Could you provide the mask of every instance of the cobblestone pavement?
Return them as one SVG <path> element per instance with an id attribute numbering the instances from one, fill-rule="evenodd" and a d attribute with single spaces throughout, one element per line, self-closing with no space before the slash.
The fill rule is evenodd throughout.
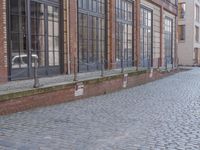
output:
<path id="1" fill-rule="evenodd" d="M 0 117 L 0 149 L 3 150 L 86 150 L 172 150 L 200 150 L 200 69 L 197 68 L 190 71 L 182 72 L 164 79 L 133 88 L 110 94 L 101 96 L 45 108 L 40 108 L 28 111 Z"/>

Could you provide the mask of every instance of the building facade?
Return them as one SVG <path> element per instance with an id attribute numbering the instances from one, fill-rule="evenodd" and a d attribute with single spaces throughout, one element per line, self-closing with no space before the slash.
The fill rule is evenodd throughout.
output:
<path id="1" fill-rule="evenodd" d="M 191 1 L 185 0 L 179 0 L 178 9 L 178 31 L 179 35 L 178 37 L 179 41 L 178 46 L 178 50 L 179 64 L 182 65 L 186 65 L 193 66 L 200 65 L 200 42 L 199 38 L 200 18 L 200 1 L 198 0 L 189 0 Z"/>
<path id="2" fill-rule="evenodd" d="M 0 29 L 1 33 L 0 38 L 0 82 L 15 80 L 32 78 L 34 73 L 34 61 L 38 60 L 38 75 L 42 77 L 49 76 L 53 76 L 61 74 L 67 74 L 98 71 L 103 68 L 108 70 L 120 68 L 136 67 L 147 68 L 172 67 L 176 65 L 177 61 L 177 11 L 177 0 L 85 0 L 0 0 Z"/>

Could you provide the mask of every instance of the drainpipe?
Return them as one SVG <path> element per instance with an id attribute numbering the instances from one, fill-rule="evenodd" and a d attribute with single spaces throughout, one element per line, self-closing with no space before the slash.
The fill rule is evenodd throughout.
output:
<path id="1" fill-rule="evenodd" d="M 160 9 L 160 60 L 158 65 L 159 67 L 157 68 L 162 67 L 163 61 L 163 6 L 161 6 Z"/>
<path id="2" fill-rule="evenodd" d="M 67 38 L 66 36 L 67 42 L 67 59 L 68 63 L 67 61 L 68 68 L 68 72 L 67 70 L 68 74 L 71 74 L 70 63 L 71 63 L 70 58 L 70 45 L 69 47 L 70 41 L 70 36 L 69 35 L 70 27 L 69 22 L 70 24 L 69 19 L 69 11 L 70 13 L 69 8 L 70 10 L 69 5 L 69 1 L 71 0 L 68 0 L 66 4 L 67 6 L 66 5 L 67 9 L 67 36 L 66 34 Z"/>

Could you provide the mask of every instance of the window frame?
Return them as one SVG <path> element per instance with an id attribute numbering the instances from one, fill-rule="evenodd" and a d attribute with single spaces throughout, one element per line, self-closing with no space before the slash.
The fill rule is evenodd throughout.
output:
<path id="1" fill-rule="evenodd" d="M 116 13 L 115 18 L 116 16 L 115 27 L 115 32 L 116 30 L 115 39 L 115 60 L 117 67 L 130 67 L 134 66 L 134 1 L 130 0 L 116 0 L 115 11 Z M 116 37 L 119 35 L 125 34 L 123 33 L 125 32 L 120 33 L 122 32 L 117 31 L 117 26 L 122 26 L 120 25 L 125 25 L 127 29 L 126 36 L 127 40 L 126 41 L 127 51 L 125 51 L 124 52 L 123 47 L 120 51 L 120 46 L 124 47 L 123 46 L 124 44 L 125 43 Z M 132 27 L 131 34 L 131 51 L 128 50 L 129 48 L 129 41 L 128 37 L 130 33 L 128 31 L 128 27 L 130 26 Z M 127 10 L 122 8 L 122 1 L 126 1 L 126 4 L 127 8 L 129 8 L 129 4 L 131 4 L 131 11 L 130 13 L 128 9 Z M 130 55 L 128 54 L 131 52 L 131 61 L 129 58 Z M 129 16 L 131 12 L 131 20 L 130 20 Z M 117 59 L 121 60 L 120 61 L 118 64 Z M 126 52 L 126 56 L 124 55 Z M 119 40 L 119 42 L 116 41 Z M 119 44 L 122 43 L 122 45 Z M 123 15 L 124 12 L 124 17 Z M 118 4 L 120 5 L 117 5 Z M 121 7 L 118 7 L 119 6 Z M 124 18 L 126 19 L 123 19 Z M 118 32 L 118 35 L 117 34 Z"/>
<path id="2" fill-rule="evenodd" d="M 140 12 L 143 8 L 143 10 L 147 10 L 146 11 L 151 13 L 151 27 L 143 26 L 143 24 L 142 24 L 144 21 L 144 15 L 142 19 L 143 21 L 140 25 L 140 43 L 141 45 L 141 41 L 143 41 L 143 48 L 142 50 L 140 46 L 140 57 L 141 59 L 141 49 L 143 53 L 143 57 L 144 59 L 144 32 L 142 35 L 143 35 L 141 38 L 141 28 L 143 29 L 143 33 L 145 28 L 146 29 L 150 29 L 151 33 L 151 47 L 150 56 L 151 54 L 150 59 L 151 59 L 150 63 L 151 63 L 150 65 L 148 64 L 147 68 L 148 67 L 153 67 L 153 10 L 150 8 L 144 5 L 141 5 L 141 7 Z M 141 62 L 142 60 L 145 61 L 142 59 L 143 60 L 140 59 L 140 64 L 142 67 L 147 67 L 145 66 L 144 65 L 144 61 L 142 64 Z M 147 52 L 147 57 L 149 57 L 148 54 L 148 49 Z M 148 43 L 147 46 L 148 48 Z M 148 60 L 148 58 L 146 59 Z M 150 62 L 146 62 L 148 63 Z M 141 18 L 140 19 L 141 21 Z M 142 37 L 142 40 L 141 39 Z"/>
<path id="3" fill-rule="evenodd" d="M 77 53 L 78 61 L 78 72 L 87 72 L 94 71 L 102 69 L 105 69 L 107 65 L 107 13 L 106 15 L 107 9 L 107 1 L 105 0 L 87 0 L 85 1 L 86 3 L 84 4 L 84 0 L 78 0 L 77 1 L 77 38 L 78 40 L 77 45 L 78 49 Z M 87 16 L 87 43 L 86 41 L 87 49 L 87 62 L 81 62 L 83 58 L 82 57 L 80 61 L 80 53 L 83 53 L 83 50 L 80 49 L 81 46 L 79 41 L 84 40 L 80 38 L 80 32 L 79 30 L 81 26 L 80 25 L 79 15 L 83 15 Z M 93 17 L 96 18 L 96 24 L 95 28 L 101 31 L 101 33 L 98 33 L 97 32 L 96 43 L 96 49 L 95 51 L 98 56 L 95 57 L 99 58 L 98 60 L 94 60 L 94 58 L 92 58 L 93 60 L 91 61 L 97 61 L 95 62 L 91 62 L 89 59 L 89 47 L 92 43 L 92 51 L 94 50 L 93 47 L 94 41 L 93 37 L 92 39 L 88 39 L 91 37 L 91 33 L 89 33 L 89 30 L 94 29 L 92 25 L 91 27 L 91 21 Z M 96 1 L 96 13 L 93 9 L 93 5 L 92 3 L 92 8 L 90 4 L 89 6 L 89 1 Z M 101 46 L 102 50 L 99 49 L 99 42 L 105 43 L 102 45 Z M 104 21 L 104 23 L 99 26 L 98 23 L 100 21 Z M 100 36 L 105 38 L 99 39 L 100 34 L 102 35 Z M 100 8 L 101 6 L 101 11 L 100 12 Z M 81 5 L 79 2 L 81 1 Z M 104 8 L 102 8 L 103 5 Z M 103 28 L 100 27 L 104 26 L 103 27 Z M 90 40 L 91 40 L 93 41 L 91 42 Z M 83 68 L 86 67 L 85 69 Z"/>
<path id="4" fill-rule="evenodd" d="M 165 16 L 165 21 L 164 26 L 165 24 L 164 28 L 166 29 L 167 26 L 168 30 L 170 30 L 170 32 L 165 30 L 164 31 L 165 36 L 164 34 L 165 48 L 165 61 L 166 65 L 169 64 L 170 61 L 170 64 L 173 64 L 173 52 L 174 44 L 173 40 L 174 41 L 173 39 L 174 35 L 173 37 L 174 32 L 173 34 L 174 30 L 173 26 L 174 24 L 173 19 L 167 16 Z M 170 54 L 171 56 L 170 55 L 171 62 L 168 57 L 170 56 L 166 56 L 169 52 L 170 50 Z M 169 41 L 170 41 L 170 45 L 166 45 L 166 40 Z M 167 25 L 166 23 L 166 19 L 170 24 L 171 25 Z M 165 38 L 168 36 L 168 39 Z M 169 48 L 170 46 L 170 49 Z"/>
<path id="5" fill-rule="evenodd" d="M 199 43 L 199 27 L 195 25 L 195 42 Z"/>
<path id="6" fill-rule="evenodd" d="M 178 37 L 179 42 L 184 42 L 186 39 L 186 25 L 182 24 L 184 25 L 178 25 L 178 34 L 179 32 Z"/>
<path id="7" fill-rule="evenodd" d="M 34 76 L 33 71 L 34 73 L 34 69 L 32 65 L 33 59 L 38 56 L 33 53 L 31 45 L 32 38 L 31 35 L 31 2 L 34 2 L 44 4 L 46 8 L 47 7 L 50 6 L 57 7 L 59 12 L 64 12 L 63 11 L 63 8 L 59 0 L 40 0 L 42 1 L 34 0 L 25 0 L 25 8 L 24 8 L 27 15 L 26 14 L 27 17 L 25 21 L 26 25 L 26 53 L 27 51 L 26 56 L 23 55 L 18 57 L 24 57 L 20 59 L 27 59 L 28 57 L 28 66 L 25 68 L 12 68 L 12 54 L 11 33 L 11 23 L 12 25 L 11 16 L 11 10 L 12 12 L 11 5 L 11 0 L 7 0 L 7 28 L 7 34 L 8 60 L 8 68 L 9 66 L 8 72 L 9 76 L 8 79 L 10 80 L 14 80 L 31 78 Z M 59 53 L 58 51 L 59 58 L 60 59 L 56 61 L 60 64 L 59 65 L 51 66 L 48 64 L 46 66 L 39 66 L 38 69 L 38 76 L 45 76 L 61 74 L 63 71 L 63 64 L 64 58 L 62 54 L 63 52 L 63 41 L 64 41 L 62 33 L 63 29 L 63 20 L 62 15 L 63 14 L 59 13 L 58 20 L 59 18 L 58 29 L 59 27 L 58 32 L 60 40 L 57 43 L 59 47 Z M 45 58 L 47 55 L 47 58 L 48 58 L 49 49 L 45 47 Z M 45 44 L 48 44 L 48 41 L 45 40 Z M 46 63 L 49 59 L 45 59 L 45 60 L 45 64 Z M 17 8 L 21 7 L 18 4 Z M 47 33 L 45 30 L 45 37 Z M 45 25 L 48 22 L 44 22 Z M 46 14 L 46 10 L 44 10 L 45 12 Z"/>
<path id="8" fill-rule="evenodd" d="M 186 11 L 186 2 L 181 2 L 183 3 L 179 3 L 178 6 L 178 15 L 179 19 L 185 19 Z M 182 10 L 183 6 L 182 6 L 183 4 L 185 8 L 183 9 Z"/>

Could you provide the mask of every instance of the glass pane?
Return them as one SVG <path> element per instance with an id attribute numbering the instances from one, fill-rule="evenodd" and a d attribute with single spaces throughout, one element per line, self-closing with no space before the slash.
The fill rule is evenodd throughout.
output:
<path id="1" fill-rule="evenodd" d="M 54 58 L 53 51 L 49 51 L 49 66 L 54 66 Z"/>
<path id="2" fill-rule="evenodd" d="M 59 61 L 60 60 L 59 57 L 59 52 L 55 52 L 54 56 L 55 54 L 55 65 L 59 65 L 60 64 Z"/>
<path id="3" fill-rule="evenodd" d="M 37 22 L 38 28 L 38 35 L 44 35 L 45 31 L 44 27 L 45 25 L 44 24 L 44 20 L 37 20 L 38 24 Z"/>
<path id="4" fill-rule="evenodd" d="M 58 22 L 54 22 L 54 36 L 59 36 L 59 23 Z"/>
<path id="5" fill-rule="evenodd" d="M 39 63 L 40 68 L 41 66 L 45 66 L 45 37 L 43 36 L 39 36 L 38 39 L 38 52 L 36 56 L 37 58 L 38 56 Z"/>
<path id="6" fill-rule="evenodd" d="M 53 20 L 54 15 L 53 8 L 52 6 L 48 6 L 48 20 Z"/>
<path id="7" fill-rule="evenodd" d="M 44 4 L 37 3 L 37 18 L 40 19 L 44 19 Z"/>
<path id="8" fill-rule="evenodd" d="M 10 0 L 10 9 L 11 13 L 18 13 L 19 9 L 18 5 L 20 1 L 18 0 Z"/>
<path id="9" fill-rule="evenodd" d="M 53 37 L 48 37 L 48 49 L 50 50 L 54 50 L 53 42 L 54 44 L 53 40 Z"/>
<path id="10" fill-rule="evenodd" d="M 19 32 L 19 16 L 15 15 L 11 15 L 11 32 Z"/>
<path id="11" fill-rule="evenodd" d="M 48 34 L 49 36 L 53 36 L 53 21 L 48 21 Z"/>
<path id="12" fill-rule="evenodd" d="M 59 21 L 59 9 L 56 7 L 54 7 L 54 21 Z"/>
<path id="13" fill-rule="evenodd" d="M 54 37 L 54 51 L 59 51 L 59 38 L 58 37 Z"/>
<path id="14" fill-rule="evenodd" d="M 36 17 L 37 15 L 37 3 L 36 2 L 32 2 L 31 0 L 31 17 Z"/>

